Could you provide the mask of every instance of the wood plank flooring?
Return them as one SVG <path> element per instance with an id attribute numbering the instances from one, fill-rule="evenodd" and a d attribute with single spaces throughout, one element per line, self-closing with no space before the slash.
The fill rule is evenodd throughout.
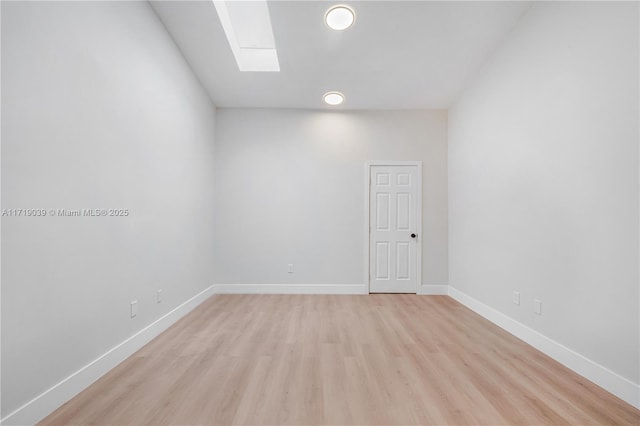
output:
<path id="1" fill-rule="evenodd" d="M 42 421 L 43 425 L 91 424 L 96 425 L 353 425 L 580 424 L 640 424 L 640 412 L 454 301 L 445 296 L 387 295 L 352 296 L 336 295 L 215 295 L 105 376 Z"/>

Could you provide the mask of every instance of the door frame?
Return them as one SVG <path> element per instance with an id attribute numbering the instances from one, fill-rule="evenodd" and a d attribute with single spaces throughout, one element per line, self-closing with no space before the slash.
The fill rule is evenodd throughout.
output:
<path id="1" fill-rule="evenodd" d="M 367 294 L 370 294 L 370 212 L 371 170 L 372 166 L 415 166 L 417 170 L 417 205 L 418 209 L 417 216 L 417 220 L 416 269 L 416 294 L 420 294 L 422 282 L 421 276 L 422 262 L 422 165 L 422 161 L 366 161 L 364 169 L 364 180 L 365 184 L 364 203 L 364 264 L 363 275 Z"/>

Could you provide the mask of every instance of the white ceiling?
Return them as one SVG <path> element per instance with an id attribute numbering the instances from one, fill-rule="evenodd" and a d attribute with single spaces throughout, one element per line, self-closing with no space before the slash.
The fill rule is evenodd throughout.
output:
<path id="1" fill-rule="evenodd" d="M 212 1 L 155 1 L 151 4 L 214 102 L 219 107 L 326 108 L 321 97 L 327 91 L 341 91 L 347 100 L 339 109 L 388 109 L 447 108 L 454 102 L 472 76 L 528 9 L 530 2 L 346 1 L 356 12 L 357 18 L 354 26 L 343 32 L 332 31 L 326 27 L 322 17 L 329 7 L 343 1 L 268 1 L 281 72 L 240 72 L 223 31 Z"/>

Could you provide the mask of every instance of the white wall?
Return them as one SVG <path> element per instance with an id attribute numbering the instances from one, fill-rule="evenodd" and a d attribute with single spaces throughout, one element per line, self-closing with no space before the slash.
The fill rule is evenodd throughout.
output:
<path id="1" fill-rule="evenodd" d="M 212 268 L 213 251 L 212 216 L 214 108 L 147 2 L 2 2 L 2 208 L 80 209 L 85 208 L 129 208 L 129 218 L 50 217 L 2 217 L 2 413 L 3 417 L 213 283 Z M 129 319 L 129 302 L 137 298 L 140 312 L 135 319 Z M 158 305 L 155 300 L 157 288 L 164 289 L 164 301 Z"/>
<path id="2" fill-rule="evenodd" d="M 449 113 L 449 235 L 450 285 L 634 382 L 639 383 L 639 333 L 638 218 L 639 188 L 638 184 L 639 84 L 638 3 L 590 2 L 548 2 L 535 4 Z M 542 299 L 542 316 L 533 315 L 533 298 Z M 512 304 L 512 290 L 521 291 L 521 306 Z"/>
<path id="3" fill-rule="evenodd" d="M 297 110 L 219 109 L 217 114 L 215 158 L 215 232 L 216 284 L 363 284 L 364 160 L 423 160 L 423 284 L 447 285 L 447 188 L 446 156 L 447 116 L 445 111 L 326 112 Z M 287 263 L 294 263 L 294 274 L 287 274 Z"/>

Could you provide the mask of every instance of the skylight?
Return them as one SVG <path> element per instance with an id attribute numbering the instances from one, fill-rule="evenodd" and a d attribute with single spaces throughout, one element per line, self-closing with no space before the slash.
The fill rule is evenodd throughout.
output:
<path id="1" fill-rule="evenodd" d="M 265 72 L 279 72 L 280 70 L 267 2 L 266 0 L 246 1 L 235 1 L 213 0 L 217 12 L 240 71 Z"/>

